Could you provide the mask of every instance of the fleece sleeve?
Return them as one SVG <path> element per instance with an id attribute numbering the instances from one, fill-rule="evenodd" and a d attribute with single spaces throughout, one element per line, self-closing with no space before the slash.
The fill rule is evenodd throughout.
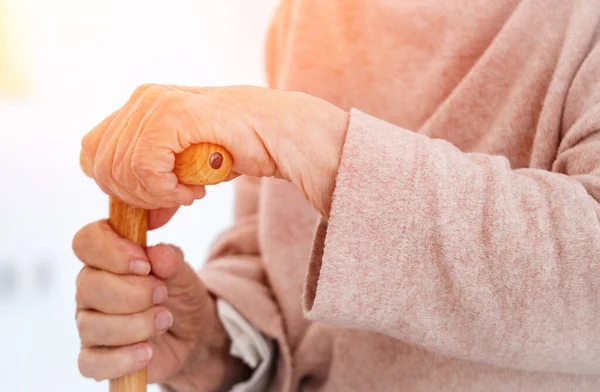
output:
<path id="1" fill-rule="evenodd" d="M 594 49 L 578 74 L 566 103 L 561 144 L 552 170 L 524 169 L 512 170 L 506 157 L 462 152 L 446 141 L 432 139 L 395 126 L 353 109 L 328 220 L 323 220 L 317 230 L 306 283 L 303 304 L 306 315 L 311 320 L 382 333 L 437 353 L 490 364 L 527 370 L 563 372 L 579 374 L 600 374 L 600 52 L 599 46 Z"/>

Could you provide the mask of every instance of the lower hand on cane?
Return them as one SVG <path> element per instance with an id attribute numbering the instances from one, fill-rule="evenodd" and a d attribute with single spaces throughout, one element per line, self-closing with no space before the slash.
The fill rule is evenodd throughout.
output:
<path id="1" fill-rule="evenodd" d="M 77 278 L 76 302 L 77 306 L 76 318 L 82 346 L 79 357 L 79 367 L 82 375 L 98 380 L 113 379 L 147 367 L 148 382 L 166 384 L 181 392 L 229 390 L 232 385 L 247 378 L 249 370 L 242 362 L 229 355 L 230 341 L 217 316 L 215 302 L 196 273 L 184 260 L 182 252 L 176 247 L 162 244 L 144 249 L 120 237 L 112 230 L 107 221 L 103 220 L 87 225 L 74 236 L 73 245 L 76 256 L 85 264 Z M 155 227 L 158 221 L 151 221 Z"/>

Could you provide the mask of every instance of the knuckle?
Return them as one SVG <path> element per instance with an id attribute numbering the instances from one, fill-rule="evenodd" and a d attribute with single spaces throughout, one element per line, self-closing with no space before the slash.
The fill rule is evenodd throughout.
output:
<path id="1" fill-rule="evenodd" d="M 72 249 L 78 259 L 82 259 L 81 255 L 84 253 L 87 248 L 86 243 L 88 230 L 89 229 L 87 225 L 77 231 L 73 237 L 72 242 Z"/>
<path id="2" fill-rule="evenodd" d="M 161 108 L 166 109 L 172 109 L 174 105 L 180 104 L 182 100 L 182 97 L 187 95 L 187 93 L 179 91 L 167 91 L 160 96 L 159 103 Z"/>
<path id="3" fill-rule="evenodd" d="M 87 312 L 81 311 L 83 312 L 79 312 L 77 319 L 77 327 L 81 343 L 85 346 L 98 345 L 102 345 L 104 340 L 103 341 L 102 336 L 98 336 L 98 329 L 92 317 L 89 317 Z"/>
<path id="4" fill-rule="evenodd" d="M 83 308 L 87 305 L 84 296 L 85 298 L 85 293 L 84 295 L 83 290 L 78 287 L 76 290 L 75 299 L 76 305 L 77 303 L 78 308 Z"/>
<path id="5" fill-rule="evenodd" d="M 85 175 L 89 177 L 93 177 L 93 174 L 91 166 L 91 161 L 90 159 L 84 150 L 82 150 L 80 154 L 80 167 Z"/>
<path id="6" fill-rule="evenodd" d="M 162 89 L 160 92 L 155 90 L 150 90 L 152 95 L 143 102 L 143 109 L 153 113 L 149 116 L 147 121 L 143 125 L 143 134 L 152 137 L 155 132 L 161 132 L 168 127 L 172 127 L 172 118 L 181 118 L 182 114 L 188 110 L 186 97 L 191 94 L 181 91 L 168 90 Z"/>
<path id="7" fill-rule="evenodd" d="M 72 249 L 77 257 L 81 260 L 82 258 L 81 256 L 89 249 L 90 241 L 93 236 L 90 235 L 92 231 L 93 223 L 92 224 L 88 224 L 83 227 L 77 231 L 73 237 L 72 244 Z"/>
<path id="8" fill-rule="evenodd" d="M 103 282 L 99 279 L 99 270 L 92 267 L 86 266 L 81 269 L 76 279 L 75 301 L 79 308 L 86 308 L 94 302 L 98 302 L 98 300 L 93 300 L 94 296 L 98 297 L 98 296 L 102 291 L 102 287 Z M 104 297 L 101 294 L 100 299 Z"/>
<path id="9" fill-rule="evenodd" d="M 107 160 L 103 157 L 95 161 L 93 165 L 93 169 L 94 177 L 98 180 L 106 185 L 111 178 L 111 174 L 112 166 L 110 161 L 105 161 Z"/>
<path id="10" fill-rule="evenodd" d="M 98 233 L 99 234 L 104 231 L 111 230 L 106 220 L 89 223 L 78 230 L 73 237 L 72 244 L 72 250 L 80 261 L 85 262 L 85 258 L 84 256 L 94 250 L 93 243 L 99 239 Z"/>
<path id="11" fill-rule="evenodd" d="M 135 88 L 131 96 L 131 100 L 136 100 L 143 96 L 146 92 L 148 90 L 154 86 L 155 86 L 155 84 L 149 83 L 144 83 Z"/>
<path id="12" fill-rule="evenodd" d="M 185 106 L 183 97 L 186 93 L 175 91 L 160 89 L 151 89 L 140 99 L 140 108 L 150 114 L 140 125 L 142 129 L 141 136 L 142 140 L 146 141 L 144 137 L 155 139 L 156 132 L 164 132 L 164 128 L 168 126 L 172 126 L 171 122 L 174 117 L 179 117 Z M 150 145 L 147 146 L 150 147 L 155 145 L 155 141 Z"/>
<path id="13" fill-rule="evenodd" d="M 75 298 L 77 304 L 83 304 L 84 300 L 85 288 L 87 287 L 86 282 L 88 279 L 89 272 L 89 268 L 86 266 L 81 269 L 78 274 L 75 281 L 76 287 L 76 293 Z"/>
<path id="14" fill-rule="evenodd" d="M 96 142 L 93 134 L 89 133 L 85 135 L 84 135 L 81 140 L 81 145 L 82 153 L 87 159 L 90 154 L 90 152 L 94 149 Z"/>
<path id="15" fill-rule="evenodd" d="M 91 361 L 89 353 L 87 350 L 83 350 L 79 353 L 78 360 L 78 368 L 81 375 L 87 378 L 93 378 L 97 380 L 93 371 L 95 367 L 91 365 Z"/>
<path id="16" fill-rule="evenodd" d="M 118 183 L 122 183 L 126 182 L 125 173 L 125 169 L 126 165 L 120 164 L 116 162 L 115 162 L 110 169 L 111 175 Z"/>
<path id="17" fill-rule="evenodd" d="M 142 107 L 147 108 L 154 104 L 157 100 L 161 98 L 165 90 L 162 86 L 153 84 L 146 87 L 143 91 L 139 96 L 138 100 Z"/>
<path id="18" fill-rule="evenodd" d="M 81 342 L 85 345 L 89 344 L 90 338 L 91 330 L 89 322 L 85 312 L 81 311 L 78 315 L 76 320 L 77 328 Z"/>
<path id="19" fill-rule="evenodd" d="M 75 299 L 76 307 L 76 314 L 82 306 L 83 305 L 81 295 L 78 289 L 76 289 L 74 299 Z"/>

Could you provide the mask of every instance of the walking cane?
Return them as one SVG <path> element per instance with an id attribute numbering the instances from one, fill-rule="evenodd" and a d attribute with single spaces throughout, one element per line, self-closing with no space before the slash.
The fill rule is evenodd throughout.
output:
<path id="1" fill-rule="evenodd" d="M 191 146 L 181 153 L 176 155 L 174 171 L 180 183 L 190 185 L 216 185 L 226 179 L 232 166 L 232 158 L 229 152 L 221 146 L 208 143 L 204 143 Z M 147 224 L 147 211 L 128 205 L 112 195 L 109 201 L 109 222 L 113 229 L 121 236 L 128 239 L 145 248 L 146 244 Z M 145 392 L 147 383 L 146 376 L 146 368 L 135 373 L 110 380 L 110 392 Z"/>

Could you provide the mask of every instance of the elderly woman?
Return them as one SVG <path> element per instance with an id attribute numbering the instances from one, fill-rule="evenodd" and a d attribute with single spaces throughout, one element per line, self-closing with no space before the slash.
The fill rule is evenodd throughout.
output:
<path id="1" fill-rule="evenodd" d="M 129 101 L 85 136 L 82 145 L 83 168 L 107 193 L 150 210 L 150 226 L 164 225 L 178 208 L 204 196 L 204 187 L 180 185 L 173 171 L 174 154 L 198 142 L 220 144 L 232 153 L 237 190 L 234 225 L 216 240 L 205 266 L 197 273 L 186 264 L 179 248 L 163 244 L 143 249 L 117 235 L 104 220 L 90 224 L 75 235 L 74 251 L 85 264 L 77 282 L 77 318 L 82 344 L 79 363 L 82 374 L 101 381 L 148 368 L 149 382 L 160 384 L 164 390 L 181 392 L 204 391 L 596 391 L 600 389 L 600 6 L 597 0 L 475 0 L 466 2 L 430 0 L 285 0 L 279 7 L 268 36 L 266 66 L 270 88 L 240 86 L 209 88 L 151 85 L 138 88 Z"/>

